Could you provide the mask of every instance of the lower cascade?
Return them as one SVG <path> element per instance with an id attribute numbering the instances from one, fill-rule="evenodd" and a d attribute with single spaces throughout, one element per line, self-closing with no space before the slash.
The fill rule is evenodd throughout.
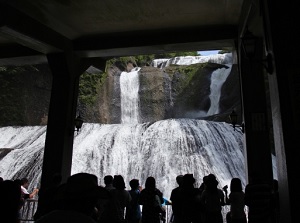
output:
<path id="1" fill-rule="evenodd" d="M 223 122 L 214 122 L 192 119 L 168 119 L 152 123 L 134 124 L 84 124 L 79 133 L 74 138 L 72 173 L 85 172 L 94 174 L 98 177 L 100 185 L 104 185 L 103 181 L 104 175 L 122 175 L 126 183 L 126 188 L 130 190 L 129 181 L 134 178 L 139 179 L 143 187 L 147 176 L 153 176 L 157 181 L 157 187 L 163 192 L 165 197 L 169 198 L 172 189 L 178 186 L 175 179 L 178 174 L 193 173 L 197 186 L 201 185 L 203 176 L 212 173 L 216 175 L 219 181 L 219 187 L 229 184 L 232 177 L 239 177 L 245 186 L 245 166 L 242 134 L 239 129 L 234 130 L 231 125 Z M 30 188 L 39 187 L 42 169 L 43 153 L 46 131 L 46 126 L 10 127 L 0 127 L 0 176 L 5 179 L 15 179 L 25 177 L 31 180 Z"/>

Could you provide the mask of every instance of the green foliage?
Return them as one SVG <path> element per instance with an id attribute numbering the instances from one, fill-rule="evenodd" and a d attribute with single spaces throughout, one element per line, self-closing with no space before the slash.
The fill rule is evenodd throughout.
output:
<path id="1" fill-rule="evenodd" d="M 38 70 L 35 66 L 29 65 L 25 65 L 27 66 L 6 66 L 0 67 L 0 73 L 3 73 L 1 72 L 8 74 L 17 74 L 22 73 L 28 71 L 35 72 L 33 71 L 38 71 Z"/>
<path id="2" fill-rule="evenodd" d="M 84 104 L 90 105 L 94 104 L 97 98 L 98 92 L 99 89 L 105 80 L 106 76 L 106 73 L 101 74 L 97 73 L 98 74 L 88 73 L 86 72 L 81 75 L 79 85 L 79 101 Z"/>
<path id="3" fill-rule="evenodd" d="M 165 68 L 167 73 L 171 73 L 170 72 L 174 74 L 176 72 L 183 74 L 185 74 L 187 78 L 182 82 L 181 83 L 181 88 L 184 88 L 189 85 L 189 84 L 193 79 L 196 74 L 197 76 L 197 73 L 198 71 L 203 69 L 207 64 L 208 63 L 198 63 L 200 64 L 184 65 L 170 65 L 169 67 Z"/>
<path id="4" fill-rule="evenodd" d="M 136 60 L 138 66 L 142 66 L 149 65 L 155 57 L 153 54 L 151 55 L 143 55 L 135 56 Z"/>
<path id="5" fill-rule="evenodd" d="M 106 62 L 106 66 L 109 66 L 116 65 L 116 63 L 121 63 L 125 65 L 130 62 L 134 64 L 137 63 L 134 61 L 136 61 L 135 57 L 131 56 L 127 56 L 129 57 L 115 57 L 111 59 Z"/>

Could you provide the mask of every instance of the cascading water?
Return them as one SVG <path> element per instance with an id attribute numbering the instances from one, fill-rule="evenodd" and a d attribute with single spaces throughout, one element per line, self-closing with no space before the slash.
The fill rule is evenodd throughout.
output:
<path id="1" fill-rule="evenodd" d="M 99 124 L 84 124 L 79 134 L 75 136 L 72 167 L 72 174 L 80 172 L 92 173 L 98 176 L 100 184 L 103 184 L 103 177 L 108 174 L 120 174 L 125 178 L 127 189 L 130 189 L 128 182 L 133 178 L 138 178 L 143 186 L 148 176 L 154 176 L 157 181 L 157 187 L 163 191 L 165 197 L 169 197 L 172 189 L 177 186 L 175 179 L 178 174 L 193 173 L 199 185 L 202 181 L 203 176 L 213 172 L 217 176 L 221 187 L 229 183 L 232 177 L 239 177 L 245 186 L 245 173 L 243 149 L 242 135 L 241 131 L 234 131 L 232 127 L 225 123 L 191 119 L 173 119 L 163 120 L 153 123 L 138 123 L 138 112 L 128 112 L 127 106 L 138 108 L 132 105 L 133 100 L 129 98 L 129 102 L 122 104 L 122 122 L 127 124 L 103 125 Z M 26 176 L 31 180 L 31 187 L 39 184 L 40 179 L 46 126 L 37 126 L 33 127 L 0 127 L 0 148 L 14 148 L 6 155 L 5 151 L 0 152 L 0 176 L 6 179 L 14 179 Z M 210 100 L 217 100 L 215 96 Z M 121 74 L 129 77 L 130 74 Z M 120 84 L 123 85 L 123 79 Z M 178 59 L 178 63 L 182 60 Z"/>
<path id="2" fill-rule="evenodd" d="M 75 136 L 72 169 L 72 174 L 80 172 L 92 173 L 98 176 L 101 184 L 103 177 L 107 174 L 121 174 L 127 183 L 133 178 L 138 178 L 143 185 L 148 176 L 154 176 L 157 180 L 157 186 L 163 191 L 165 196 L 169 198 L 171 189 L 176 186 L 175 177 L 180 174 L 193 173 L 199 184 L 202 180 L 203 176 L 213 172 L 217 175 L 221 185 L 228 184 L 230 179 L 234 176 L 238 176 L 244 179 L 245 172 L 244 168 L 241 133 L 233 130 L 231 126 L 225 123 L 209 122 L 203 120 L 185 119 L 169 119 L 153 123 L 114 125 L 84 124 L 79 134 Z M 25 177 L 31 178 L 32 186 L 39 184 L 46 127 L 35 126 L 23 130 L 27 127 L 6 127 L 0 128 L 1 148 L 16 148 L 0 161 L 0 175 L 5 179 Z"/>
<path id="3" fill-rule="evenodd" d="M 211 74 L 211 81 L 210 90 L 211 92 L 209 97 L 211 102 L 211 105 L 207 113 L 207 117 L 208 116 L 220 113 L 219 112 L 219 102 L 221 95 L 221 88 L 223 84 L 226 80 L 228 76 L 230 73 L 232 65 L 228 65 L 227 64 L 228 68 L 222 68 L 218 69 Z"/>
<path id="4" fill-rule="evenodd" d="M 206 62 L 221 64 L 232 64 L 232 53 L 226 53 L 224 54 L 218 54 L 206 56 L 184 56 L 166 59 L 156 59 L 152 61 L 151 66 L 162 68 L 166 67 L 172 64 L 181 65 L 187 65 L 199 63 L 208 63 Z"/>
<path id="5" fill-rule="evenodd" d="M 177 57 L 169 59 L 157 59 L 152 61 L 152 66 L 160 68 L 166 67 L 172 64 L 181 65 L 187 65 L 199 63 L 208 63 L 206 62 L 221 64 L 226 65 L 226 67 L 215 70 L 211 75 L 210 94 L 209 98 L 211 103 L 210 107 L 206 114 L 201 113 L 202 117 L 214 115 L 219 113 L 219 102 L 221 94 L 221 88 L 224 82 L 225 82 L 231 71 L 232 65 L 232 53 L 227 53 L 225 54 L 219 54 L 207 56 L 191 56 Z"/>
<path id="6" fill-rule="evenodd" d="M 124 72 L 121 73 L 120 79 L 121 101 L 121 118 L 122 124 L 131 124 L 129 123 L 135 124 L 139 123 L 139 97 L 138 93 L 139 89 L 139 76 L 138 71 L 139 73 L 140 68 L 134 68 L 130 73 Z"/>

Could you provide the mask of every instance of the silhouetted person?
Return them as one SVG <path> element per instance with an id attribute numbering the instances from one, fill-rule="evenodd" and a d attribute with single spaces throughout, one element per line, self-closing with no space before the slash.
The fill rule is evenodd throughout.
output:
<path id="1" fill-rule="evenodd" d="M 23 218 L 22 217 L 22 207 L 24 206 L 25 202 L 24 195 L 23 195 L 21 190 L 21 186 L 22 182 L 21 184 L 21 179 L 17 179 L 13 180 L 14 182 L 15 183 L 18 185 L 21 192 L 21 194 L 19 204 L 19 211 L 18 216 L 19 214 L 19 219 Z M 28 199 L 28 195 L 27 194 L 26 199 Z"/>
<path id="2" fill-rule="evenodd" d="M 181 202 L 182 200 L 181 209 L 181 222 L 184 223 L 197 223 L 201 222 L 201 216 L 202 208 L 200 204 L 200 191 L 198 188 L 194 188 L 195 178 L 194 180 L 193 174 L 185 174 L 183 177 L 182 187 L 181 192 Z"/>
<path id="3" fill-rule="evenodd" d="M 142 223 L 160 223 L 160 213 L 164 212 L 161 208 L 161 205 L 164 201 L 162 192 L 158 189 L 156 187 L 156 182 L 154 177 L 148 177 L 146 180 L 145 185 L 145 189 L 142 190 L 140 195 L 139 204 L 143 205 L 142 210 Z"/>
<path id="4" fill-rule="evenodd" d="M 28 192 L 29 180 L 26 178 L 22 178 L 21 181 L 21 189 L 22 195 L 24 199 L 29 199 L 27 198 L 31 199 L 37 194 L 39 190 L 36 188 L 30 193 Z"/>
<path id="5" fill-rule="evenodd" d="M 104 178 L 105 189 L 106 189 L 110 191 L 111 189 L 115 189 L 115 187 L 113 185 L 113 178 L 114 180 L 113 176 L 109 175 L 106 175 Z"/>
<path id="6" fill-rule="evenodd" d="M 203 182 L 201 184 L 199 188 L 201 195 L 202 193 L 206 188 L 205 182 L 207 178 L 207 176 L 204 176 L 203 178 Z"/>
<path id="7" fill-rule="evenodd" d="M 269 221 L 271 216 L 271 188 L 269 184 L 265 183 L 263 179 L 260 174 L 261 173 L 256 173 L 252 175 L 251 174 L 250 183 L 246 186 L 245 191 L 245 204 L 249 207 L 248 218 L 248 222 L 251 223 L 264 223 Z"/>
<path id="8" fill-rule="evenodd" d="M 14 181 L 19 184 L 20 184 L 21 192 L 20 207 L 20 211 L 19 215 L 20 219 L 25 212 L 22 212 L 25 210 L 21 208 L 24 207 L 27 199 L 32 199 L 38 194 L 39 190 L 36 188 L 30 193 L 29 191 L 28 193 L 29 181 L 27 178 L 23 178 L 20 180 L 18 179 Z"/>
<path id="9" fill-rule="evenodd" d="M 117 223 L 121 223 L 125 221 L 124 217 L 125 211 L 124 213 L 126 207 L 128 207 L 131 200 L 132 199 L 130 193 L 126 190 L 125 189 L 125 183 L 123 177 L 120 175 L 115 175 L 113 181 L 113 186 L 116 188 L 109 191 L 112 197 L 113 202 L 113 206 L 112 207 L 114 211 L 112 212 L 114 213 L 111 220 L 113 220 L 110 222 Z"/>
<path id="10" fill-rule="evenodd" d="M 19 212 L 20 206 L 21 194 L 20 185 L 17 183 L 13 181 L 9 180 L 4 180 L 4 181 L 0 183 L 0 191 L 2 192 L 0 200 L 0 221 L 4 223 L 18 223 L 19 221 Z"/>
<path id="11" fill-rule="evenodd" d="M 39 194 L 38 206 L 37 210 L 34 216 L 35 221 L 44 215 L 54 210 L 58 209 L 58 205 L 56 200 L 54 198 L 56 195 L 59 187 L 61 183 L 62 178 L 60 174 L 55 174 L 52 179 L 52 183 L 49 187 L 45 189 L 41 188 L 39 191 L 38 196 Z"/>
<path id="12" fill-rule="evenodd" d="M 141 218 L 141 210 L 140 206 L 138 202 L 140 195 L 139 180 L 135 179 L 132 179 L 129 183 L 131 189 L 129 192 L 131 196 L 132 199 L 129 205 L 126 210 L 126 219 L 128 223 L 139 223 Z"/>
<path id="13" fill-rule="evenodd" d="M 172 203 L 173 221 L 174 223 L 178 223 L 181 222 L 182 217 L 181 216 L 182 198 L 181 194 L 183 178 L 183 175 L 179 175 L 176 177 L 176 181 L 178 185 L 178 187 L 174 188 L 171 192 L 171 194 L 170 199 Z"/>
<path id="14" fill-rule="evenodd" d="M 218 184 L 218 182 L 216 179 L 215 175 L 211 174 L 209 174 L 205 179 L 205 189 L 202 193 L 201 196 L 201 201 L 203 205 L 205 210 L 204 217 L 205 223 L 223 223 L 223 217 L 221 212 L 223 204 L 224 205 L 225 205 L 224 194 L 222 190 L 217 188 Z"/>
<path id="15" fill-rule="evenodd" d="M 225 192 L 226 198 L 226 204 L 231 206 L 230 207 L 230 211 L 226 216 L 227 223 L 247 223 L 246 215 L 244 210 L 245 208 L 245 203 L 244 198 L 245 200 L 245 195 L 242 189 L 241 179 L 237 178 L 233 178 L 231 181 L 230 186 L 230 193 L 228 198 L 227 193 L 228 195 L 227 189 L 223 188 Z"/>
<path id="16" fill-rule="evenodd" d="M 40 218 L 36 223 L 65 223 L 69 222 L 76 223 L 93 223 L 97 222 L 93 218 L 95 211 L 95 207 L 97 203 L 97 200 L 103 196 L 102 190 L 99 190 L 97 177 L 95 175 L 86 173 L 78 173 L 69 177 L 66 182 L 58 193 L 56 199 L 60 200 L 63 204 L 63 206 L 60 210 L 56 210 L 49 213 Z"/>
<path id="17" fill-rule="evenodd" d="M 131 200 L 131 197 L 128 191 L 125 190 L 125 183 L 123 177 L 120 175 L 115 175 L 113 179 L 113 187 L 116 189 L 112 189 L 109 191 L 110 197 L 99 222 L 103 223 L 101 222 L 107 223 L 105 222 L 114 223 L 121 223 L 125 221 L 124 214 L 125 216 L 125 208 L 127 208 Z"/>
<path id="18" fill-rule="evenodd" d="M 97 221 L 102 223 L 109 222 L 110 220 L 111 200 L 111 193 L 110 195 L 109 191 L 116 188 L 113 185 L 113 179 L 114 179 L 112 175 L 105 175 L 104 178 L 104 187 L 100 187 L 103 188 L 108 192 L 107 197 L 107 199 L 102 199 L 104 198 L 99 199 L 97 203 L 98 214 Z"/>

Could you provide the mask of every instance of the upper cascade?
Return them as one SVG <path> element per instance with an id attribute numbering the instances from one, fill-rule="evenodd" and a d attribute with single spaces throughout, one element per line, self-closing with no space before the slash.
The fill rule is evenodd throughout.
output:
<path id="1" fill-rule="evenodd" d="M 179 65 L 189 65 L 199 63 L 205 63 L 210 62 L 208 63 L 227 64 L 232 64 L 232 53 L 227 53 L 223 54 L 215 54 L 207 56 L 183 56 L 171 58 L 160 59 L 156 59 L 152 61 L 151 66 L 155 67 L 162 68 L 169 66 L 172 64 Z"/>

